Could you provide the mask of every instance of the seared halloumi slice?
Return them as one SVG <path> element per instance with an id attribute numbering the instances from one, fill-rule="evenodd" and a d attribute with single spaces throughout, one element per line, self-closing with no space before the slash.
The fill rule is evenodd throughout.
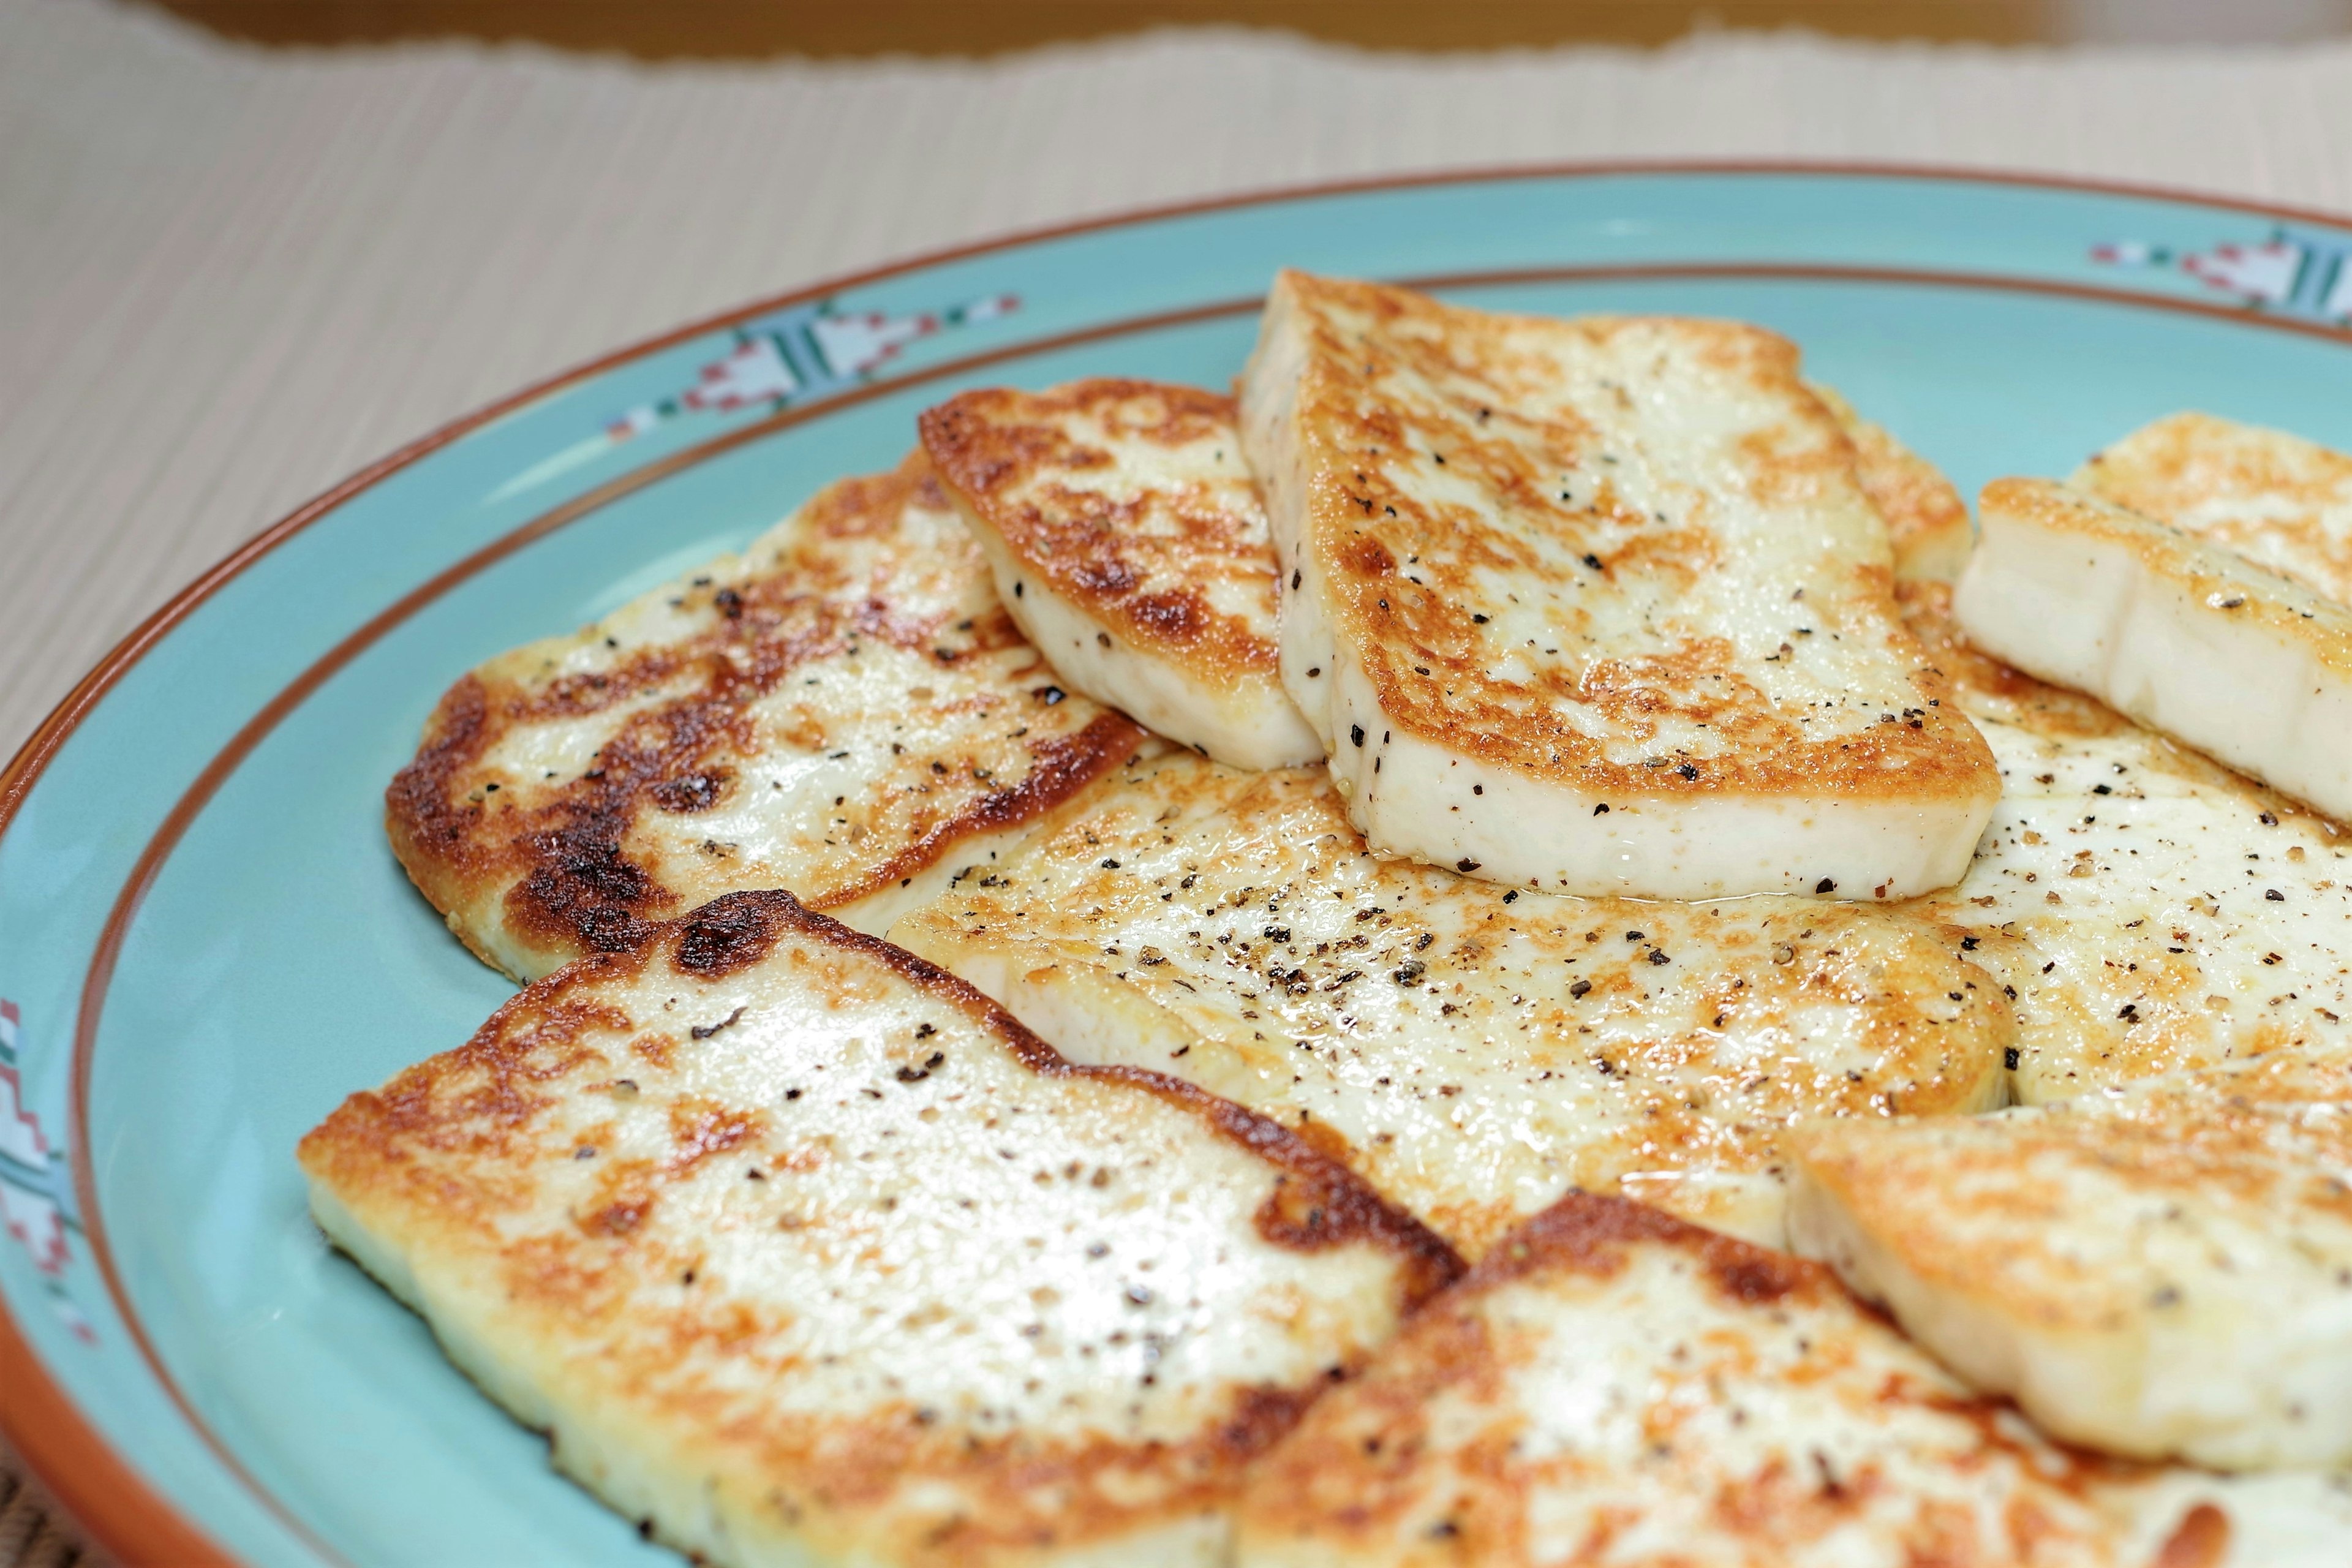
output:
<path id="1" fill-rule="evenodd" d="M 1624 1200 L 1575 1194 L 1528 1223 L 1459 1285 L 1425 1307 L 1359 1381 L 1326 1398 L 1255 1471 L 1243 1507 L 1237 1568 L 1536 1568 L 1538 1564 L 1651 1568 L 2340 1568 L 2352 1530 L 2352 1490 L 2314 1473 L 2242 1479 L 2095 1459 L 2045 1441 L 2004 1405 L 1978 1397 L 1843 1289 L 1828 1269 L 1704 1232 Z"/>
<path id="2" fill-rule="evenodd" d="M 1896 582 L 1952 582 L 1958 577 L 1972 549 L 1974 532 L 1966 502 L 1948 478 L 1884 427 L 1860 416 L 1835 390 L 1815 383 L 1810 387 L 1829 409 L 1856 449 L 1856 479 L 1886 526 Z"/>
<path id="3" fill-rule="evenodd" d="M 1381 850 L 1544 891 L 1697 899 L 1757 892 L 1900 899 L 1958 880 L 1999 789 L 1992 759 L 1894 613 L 1887 531 L 1856 479 L 1854 447 L 1800 376 L 1793 345 L 1745 324 L 1664 318 L 1538 319 L 1457 309 L 1404 290 L 1283 272 L 1273 290 L 1242 393 L 1244 440 L 1267 503 L 1286 590 L 1280 614 L 1283 681 L 1318 734 L 1356 826 Z"/>
<path id="4" fill-rule="evenodd" d="M 1282 688 L 1276 661 L 1275 561 L 1265 512 L 1242 457 L 1233 398 L 1188 387 L 1123 379 L 1095 379 L 1037 394 L 994 388 L 967 393 L 924 413 L 919 423 L 925 449 L 989 557 L 1001 601 L 1071 689 L 1126 711 L 1162 735 L 1239 767 L 1263 769 L 1319 761 L 1322 747 Z"/>
<path id="5" fill-rule="evenodd" d="M 1320 770 L 1247 774 L 1172 756 L 1087 799 L 1019 853 L 894 927 L 892 938 L 973 982 L 1073 1059 L 1132 1063 L 1180 1074 L 1322 1142 L 1473 1258 L 1517 1220 L 1572 1187 L 1636 1193 L 1688 1217 L 1778 1245 L 1782 1236 L 1780 1133 L 1805 1116 L 1978 1110 L 2001 1103 L 2011 1017 L 1997 984 L 1927 925 L 1886 910 L 1785 898 L 1699 906 L 1528 894 L 1369 853 Z"/>
<path id="6" fill-rule="evenodd" d="M 1955 614 L 1972 642 L 2044 680 L 2088 692 L 2121 711 L 2342 819 L 2352 819 L 2352 609 L 2219 546 L 2078 489 L 2043 480 L 2003 479 L 1987 487 L 1980 500 L 1981 538 L 1954 596 Z"/>
<path id="7" fill-rule="evenodd" d="M 517 978 L 532 979 L 583 953 L 630 945 L 649 924 L 737 889 L 779 887 L 873 931 L 929 898 L 956 872 L 1016 844 L 1044 813 L 1136 753 L 1147 738 L 1129 721 L 1066 690 L 999 607 L 982 557 L 918 454 L 894 473 L 835 483 L 739 556 L 720 558 L 576 633 L 519 647 L 467 674 L 439 702 L 417 754 L 387 791 L 388 833 L 407 873 L 473 952 Z"/>
<path id="8" fill-rule="evenodd" d="M 969 986 L 772 891 L 734 894 L 525 989 L 466 1045 L 350 1099 L 300 1144 L 316 1217 L 333 1240 L 429 1321 L 453 1360 L 523 1422 L 550 1432 L 555 1463 L 670 1544 L 720 1564 L 1221 1563 L 1241 1469 L 1459 1268 L 1443 1244 L 1298 1139 L 1232 1105 L 1156 1073 L 1072 1067 Z"/>
<path id="9" fill-rule="evenodd" d="M 2352 605 L 2352 457 L 2294 435 L 2195 413 L 2182 413 L 2155 421 L 2095 455 L 2069 481 L 2115 504 L 2146 514 L 2247 558 L 2341 604 Z"/>
<path id="10" fill-rule="evenodd" d="M 1797 1250 L 1830 1261 L 1857 1291 L 1886 1304 L 1913 1336 L 1979 1388 L 2010 1394 L 2050 1433 L 2133 1458 L 2176 1458 L 2230 1469 L 2352 1466 L 2352 1058 L 2280 1053 L 1990 1117 L 1819 1124 L 1791 1134 L 1799 1173 L 1790 1223 Z"/>
<path id="11" fill-rule="evenodd" d="M 1967 878 L 1957 888 L 1912 903 L 1909 910 L 1948 930 L 2014 995 L 2018 1029 L 2014 1097 L 2033 1104 L 2173 1069 L 2285 1048 L 2336 1051 L 2352 1041 L 2352 838 L 2336 824 L 2076 694 L 2035 680 L 1967 647 L 1948 616 L 1948 590 L 1927 584 L 1906 590 L 1913 625 L 1999 757 L 2006 790 Z"/>

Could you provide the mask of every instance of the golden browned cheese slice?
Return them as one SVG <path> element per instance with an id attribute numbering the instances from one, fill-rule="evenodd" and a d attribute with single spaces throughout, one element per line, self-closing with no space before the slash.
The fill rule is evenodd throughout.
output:
<path id="1" fill-rule="evenodd" d="M 719 1564 L 1220 1564 L 1228 1552 L 1229 1507 L 1245 1466 L 1459 1267 L 1444 1245 L 1291 1134 L 1180 1081 L 1135 1069 L 1073 1068 L 971 988 L 900 951 L 805 910 L 784 892 L 732 894 L 525 989 L 467 1043 L 347 1100 L 300 1144 L 317 1219 L 341 1246 L 429 1321 L 453 1360 L 521 1420 L 550 1434 L 555 1463 L 666 1542 Z"/>
<path id="2" fill-rule="evenodd" d="M 1316 1139 L 1475 1258 L 1510 1226 L 1572 1187 L 1636 1193 L 1689 1217 L 1778 1245 L 1782 1234 L 1780 1137 L 1808 1116 L 1975 1111 L 2001 1103 L 2012 1026 L 2000 987 L 1931 926 L 1889 910 L 1784 898 L 1698 905 L 1535 895 L 1369 853 L 1319 770 L 1244 773 L 1181 755 L 1147 764 L 1070 810 L 1021 851 L 893 928 L 895 939 L 989 992 L 1073 1059 L 1132 1063 L 1177 1073 Z"/>
<path id="3" fill-rule="evenodd" d="M 629 946 L 654 922 L 736 889 L 782 887 L 864 929 L 880 930 L 967 865 L 983 864 L 1024 836 L 1042 814 L 1134 754 L 1146 737 L 1129 721 L 1065 689 L 997 605 L 985 563 L 919 454 L 893 473 L 835 483 L 751 547 L 641 597 L 593 626 L 501 655 L 457 681 L 430 717 L 419 752 L 387 791 L 387 831 L 407 873 L 472 950 L 506 973 L 528 980 L 583 953 Z"/>
<path id="4" fill-rule="evenodd" d="M 1799 376 L 1797 350 L 1781 337 L 1739 323 L 1654 317 L 1549 319 L 1468 310 L 1400 289 L 1284 272 L 1276 280 L 1242 392 L 1244 435 L 1285 574 L 1280 618 L 1284 685 L 1317 730 L 1354 823 L 1381 850 L 1545 891 L 1680 898 L 1776 893 L 1890 900 L 1958 879 L 1999 787 L 1990 756 L 1894 612 L 1887 528 L 1857 478 L 1855 446 Z"/>
<path id="5" fill-rule="evenodd" d="M 1276 565 L 1264 510 L 1244 462 L 1232 398 L 1188 387 L 1123 379 L 1091 379 L 1037 395 L 1000 388 L 966 393 L 922 415 L 923 446 L 988 553 L 1002 602 L 1071 688 L 1126 711 L 1163 735 L 1238 767 L 1266 768 L 1319 761 L 1322 748 L 1282 688 L 1276 662 Z"/>
<path id="6" fill-rule="evenodd" d="M 2352 1036 L 2352 837 L 2336 823 L 2143 728 L 2089 699 L 2032 679 L 1969 647 L 1948 617 L 1948 588 L 1919 584 L 1905 590 L 1912 622 L 1998 757 L 2005 790 L 1963 883 L 1908 906 L 1968 945 L 1970 956 L 2014 993 L 2019 1033 L 2014 1097 L 2033 1104 L 2169 1070 L 2285 1048 L 2343 1049 Z"/>
<path id="7" fill-rule="evenodd" d="M 2197 413 L 2179 413 L 2154 422 L 2095 455 L 2069 481 L 2105 499 L 2231 550 L 2340 604 L 2352 605 L 2352 457 L 2296 436 Z"/>
<path id="8" fill-rule="evenodd" d="M 1975 646 L 2046 680 L 2097 697 L 2131 717 L 2343 820 L 2352 820 L 2352 608 L 2226 548 L 2076 488 L 2040 479 L 2004 479 L 1987 485 L 1979 499 L 1980 539 L 1953 595 L 1954 616 Z"/>
<path id="9" fill-rule="evenodd" d="M 2125 1089 L 1980 1118 L 1816 1124 L 1791 1134 L 1799 1174 L 1790 1227 L 1799 1250 L 1832 1262 L 1856 1289 L 1888 1305 L 1908 1331 L 1979 1388 L 2011 1394 L 2045 1430 L 2113 1452 L 2240 1469 L 2352 1466 L 2352 1060 L 2287 1052 L 2150 1079 Z"/>
<path id="10" fill-rule="evenodd" d="M 1948 477 L 1883 426 L 1863 416 L 1836 391 L 1815 382 L 1811 388 L 1827 406 L 1855 447 L 1858 481 L 1886 524 L 1896 582 L 1951 582 L 1957 580 L 1971 552 L 1974 531 L 1966 502 Z"/>
<path id="11" fill-rule="evenodd" d="M 2101 1459 L 2051 1444 L 2004 1405 L 1977 1396 L 1844 1291 L 1828 1269 L 1705 1232 L 1621 1199 L 1575 1194 L 1529 1222 L 1460 1284 L 1423 1309 L 1365 1375 L 1323 1401 L 1255 1470 L 1243 1508 L 1239 1568 L 2336 1568 L 2352 1536 L 2352 1492 L 2317 1473 L 2237 1479 Z"/>

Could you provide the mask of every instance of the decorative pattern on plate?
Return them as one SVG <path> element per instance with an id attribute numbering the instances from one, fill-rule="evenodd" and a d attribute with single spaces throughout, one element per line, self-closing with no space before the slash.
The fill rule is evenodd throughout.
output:
<path id="1" fill-rule="evenodd" d="M 811 404 L 864 384 L 912 343 L 949 330 L 997 319 L 1021 308 L 1019 296 L 996 294 L 972 298 L 931 310 L 898 314 L 879 310 L 842 311 L 836 296 L 804 301 L 734 324 L 723 335 L 727 350 L 701 364 L 690 384 L 626 406 L 593 432 L 520 469 L 488 498 L 499 501 L 551 481 L 610 454 L 625 443 L 692 415 L 724 416 L 752 411 L 768 414 Z"/>
<path id="2" fill-rule="evenodd" d="M 813 401 L 857 384 L 900 353 L 906 344 L 945 330 L 994 319 L 1019 309 L 1019 298 L 1009 294 L 979 298 L 930 311 L 896 315 L 877 311 L 839 312 L 834 299 L 800 304 L 734 328 L 732 351 L 700 368 L 697 382 L 674 395 L 634 406 L 615 417 L 606 427 L 606 437 L 616 444 L 688 413 L 732 413 L 763 405 L 772 411 Z"/>
<path id="3" fill-rule="evenodd" d="M 93 1331 L 65 1292 L 63 1277 L 70 1256 L 68 1234 L 81 1229 L 65 1153 L 26 1105 L 18 1063 L 21 1013 L 16 1003 L 0 997 L 0 1227 L 26 1250 L 40 1271 L 55 1311 L 80 1341 L 94 1343 Z"/>
<path id="4" fill-rule="evenodd" d="M 2092 259 L 2107 265 L 2133 268 L 2176 268 L 2213 289 L 2236 296 L 2247 307 L 2287 316 L 2331 323 L 2352 323 L 2352 243 L 2339 237 L 2281 226 L 2260 243 L 2218 242 L 2201 250 L 2183 250 L 2134 239 L 2094 246 Z"/>

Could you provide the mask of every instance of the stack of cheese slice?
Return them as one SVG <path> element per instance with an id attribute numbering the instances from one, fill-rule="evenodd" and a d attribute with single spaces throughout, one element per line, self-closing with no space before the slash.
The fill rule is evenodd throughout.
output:
<path id="1" fill-rule="evenodd" d="M 1957 703 L 1979 723 L 2000 762 L 2005 791 L 1967 876 L 1957 888 L 1914 901 L 1908 911 L 1960 934 L 1964 947 L 2013 997 L 2018 1029 L 2012 1097 L 2033 1104 L 2188 1066 L 2277 1047 L 2334 1051 L 2352 1042 L 2352 839 L 2330 819 L 2137 725 L 2093 700 L 2029 678 L 1965 645 L 1946 611 L 1947 591 L 1928 585 L 1911 596 L 1913 621 L 1953 679 Z"/>
<path id="2" fill-rule="evenodd" d="M 2242 1479 L 2102 1460 L 2048 1443 L 2002 1405 L 1979 1397 L 1845 1292 L 1827 1269 L 1696 1229 L 1624 1201 L 1576 1194 L 1528 1223 L 1461 1284 L 1420 1312 L 1364 1378 L 1326 1398 L 1257 1471 L 1244 1503 L 1239 1568 L 1401 1568 L 1454 1563 L 1607 1564 L 1612 1568 L 1841 1568 L 1852 1564 L 2013 1564 L 2042 1568 L 2333 1568 L 2352 1536 L 2352 1493 L 2310 1471 Z"/>
<path id="3" fill-rule="evenodd" d="M 1972 931 L 1975 957 L 2017 994 L 2021 1027 L 2018 1097 L 2032 1103 L 2261 1049 L 2341 1049 L 2352 1010 L 2352 861 L 2336 820 L 2352 805 L 2352 757 L 2327 705 L 2341 700 L 2338 647 L 2352 647 L 2347 539 L 2352 539 L 2352 459 L 2278 433 L 2189 414 L 2157 422 L 2095 456 L 2065 485 L 2004 479 L 1985 492 L 1984 541 L 1948 613 L 1940 587 L 1911 588 L 1906 608 L 2000 760 L 2005 793 L 1967 879 L 1922 910 Z M 2187 751 L 2122 716 L 2139 719 L 2229 764 Z M 1986 658 L 1987 649 L 2055 686 Z"/>
<path id="4" fill-rule="evenodd" d="M 1175 1071 L 1325 1143 L 1473 1258 L 1514 1223 L 1571 1187 L 1636 1194 L 1679 1214 L 1777 1247 L 1782 1240 L 1781 1132 L 1804 1117 L 1979 1111 L 2003 1103 L 2013 1024 L 2001 988 L 1931 924 L 1894 910 L 1785 897 L 1689 905 L 1528 893 L 1372 854 L 1348 824 L 1343 803 L 1320 770 L 1252 774 L 1180 756 L 1130 770 L 1006 859 L 893 928 L 891 938 L 971 980 L 1073 1058 Z"/>

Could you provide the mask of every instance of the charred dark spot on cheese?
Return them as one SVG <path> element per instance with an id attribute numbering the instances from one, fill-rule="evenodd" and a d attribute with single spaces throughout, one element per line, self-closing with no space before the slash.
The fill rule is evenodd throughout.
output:
<path id="1" fill-rule="evenodd" d="M 732 774 L 728 769 L 710 769 L 688 773 L 653 785 L 649 791 L 651 797 L 665 810 L 675 814 L 688 815 L 707 810 L 719 803 Z"/>
<path id="2" fill-rule="evenodd" d="M 1218 1110 L 1227 1133 L 1285 1169 L 1253 1221 L 1260 1237 L 1277 1246 L 1305 1253 L 1370 1243 L 1400 1254 L 1405 1260 L 1404 1305 L 1413 1307 L 1461 1276 L 1465 1266 L 1452 1248 L 1433 1233 L 1385 1201 L 1338 1162 L 1308 1146 L 1304 1140 L 1241 1108 L 1220 1102 Z M 1260 1125 L 1237 1127 L 1221 1114 L 1228 1110 Z M 1280 1144 L 1265 1134 L 1279 1134 Z"/>
<path id="3" fill-rule="evenodd" d="M 1092 559 L 1074 566 L 1070 573 L 1074 584 L 1090 594 L 1108 597 L 1117 597 L 1131 593 L 1140 581 L 1139 576 L 1128 563 L 1114 557 L 1108 559 Z"/>
<path id="4" fill-rule="evenodd" d="M 1773 1302 L 1799 1289 L 1804 1281 L 1789 1258 L 1757 1248 L 1755 1257 L 1711 1257 L 1709 1261 L 1715 1284 L 1726 1294 L 1746 1304 Z"/>
<path id="5" fill-rule="evenodd" d="M 719 609 L 678 639 L 644 647 L 599 637 L 601 668 L 554 674 L 509 658 L 459 679 L 439 702 L 416 754 L 386 788 L 386 829 L 404 869 L 474 950 L 490 958 L 489 907 L 524 950 L 548 958 L 623 950 L 643 940 L 652 923 L 751 877 L 715 854 L 673 878 L 652 848 L 635 848 L 656 813 L 685 816 L 723 806 L 740 785 L 736 763 L 764 745 L 752 707 L 798 679 L 811 665 L 878 644 L 930 658 L 943 642 L 957 658 L 1026 647 L 1007 614 L 916 613 L 870 593 L 830 551 L 895 535 L 910 506 L 946 510 L 950 502 L 919 455 L 894 473 L 840 482 L 803 508 L 799 542 L 775 565 L 735 581 L 711 602 Z M 952 767 L 871 864 L 844 849 L 798 890 L 832 908 L 908 880 L 962 837 L 1008 826 L 1046 809 L 1133 751 L 1144 733 L 1122 716 L 1063 709 L 1062 733 L 1016 741 L 1034 764 L 1017 772 L 996 755 Z M 611 735 L 572 775 L 506 779 L 489 760 L 510 733 L 605 712 Z M 1050 706 L 1062 701 L 1061 691 L 1041 687 L 1031 695 Z"/>
<path id="6" fill-rule="evenodd" d="M 762 962 L 790 928 L 792 916 L 803 912 L 798 901 L 782 889 L 728 894 L 688 915 L 680 926 L 670 963 L 676 971 L 709 980 L 739 972 Z"/>
<path id="7" fill-rule="evenodd" d="M 1239 1459 L 1263 1452 L 1295 1426 L 1303 1414 L 1322 1391 L 1312 1384 L 1297 1388 L 1258 1386 L 1243 1389 L 1234 1399 L 1233 1411 L 1220 1429 L 1217 1447 Z"/>
<path id="8" fill-rule="evenodd" d="M 649 1215 L 654 1205 L 654 1199 L 649 1194 L 608 1203 L 582 1218 L 582 1227 L 592 1234 L 610 1237 L 624 1237 L 635 1231 Z"/>
<path id="9" fill-rule="evenodd" d="M 1375 577 L 1392 574 L 1395 568 L 1395 558 L 1386 546 L 1376 539 L 1359 537 L 1347 549 L 1344 564 L 1359 574 Z"/>
<path id="10" fill-rule="evenodd" d="M 1197 592 L 1187 590 L 1139 595 L 1127 606 L 1131 622 L 1154 631 L 1160 638 L 1171 643 L 1189 642 L 1200 635 L 1209 617 L 1209 608 Z"/>
<path id="11" fill-rule="evenodd" d="M 622 854 L 614 812 L 593 809 L 561 826 L 529 837 L 525 845 L 535 864 L 503 900 L 509 917 L 518 929 L 535 936 L 564 939 L 584 952 L 618 952 L 637 944 L 651 928 L 643 916 L 675 905 L 676 898 Z"/>

